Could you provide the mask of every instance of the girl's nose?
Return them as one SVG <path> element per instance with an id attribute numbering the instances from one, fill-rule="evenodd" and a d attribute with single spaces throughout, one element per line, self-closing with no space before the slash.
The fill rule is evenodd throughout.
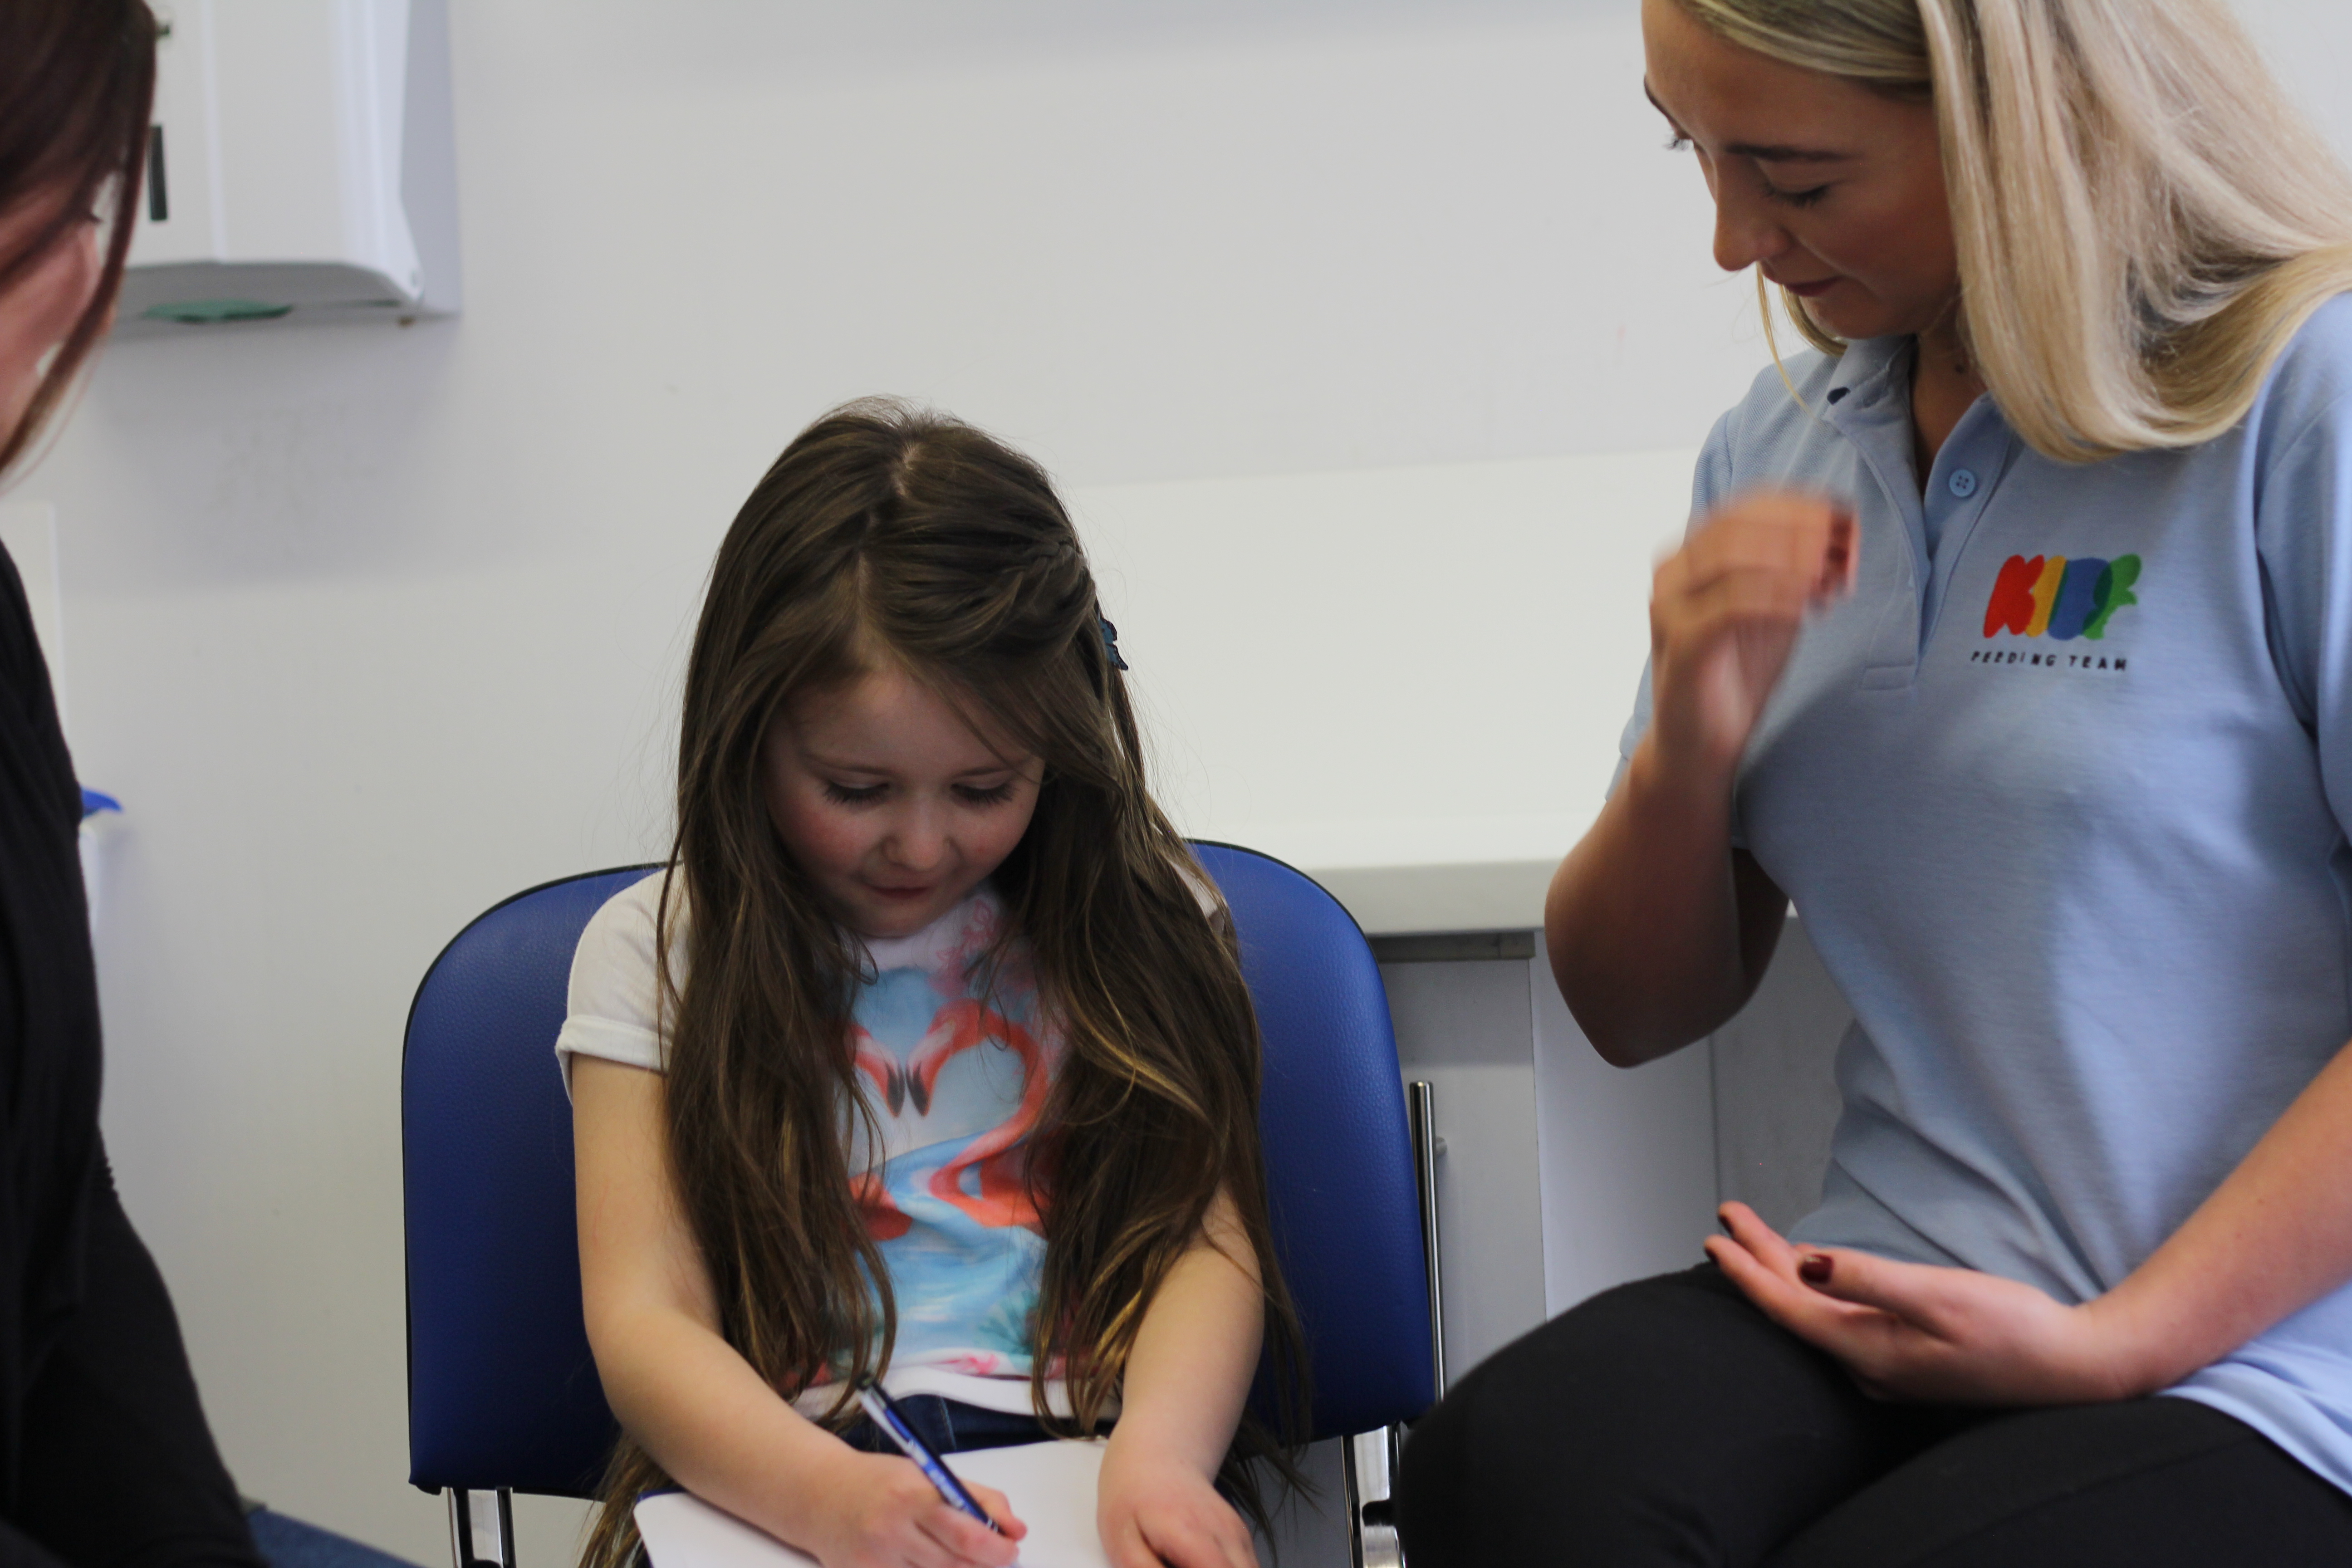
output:
<path id="1" fill-rule="evenodd" d="M 947 836 L 938 813 L 926 805 L 917 804 L 906 812 L 895 825 L 886 848 L 893 860 L 908 870 L 921 873 L 935 869 L 945 857 Z"/>

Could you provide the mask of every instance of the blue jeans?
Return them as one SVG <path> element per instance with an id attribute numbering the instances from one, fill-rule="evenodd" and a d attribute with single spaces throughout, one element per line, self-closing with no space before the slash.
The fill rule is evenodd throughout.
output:
<path id="1" fill-rule="evenodd" d="M 989 1409 L 931 1394 L 917 1394 L 895 1401 L 900 1413 L 915 1432 L 936 1453 L 943 1454 L 1047 1441 L 1050 1436 L 1034 1416 Z M 844 1441 L 863 1451 L 895 1455 L 899 1449 L 869 1420 L 862 1416 L 840 1434 Z"/>

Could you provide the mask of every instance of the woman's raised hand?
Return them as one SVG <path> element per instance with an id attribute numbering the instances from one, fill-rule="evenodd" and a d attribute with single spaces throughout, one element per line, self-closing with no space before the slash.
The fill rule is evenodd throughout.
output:
<path id="1" fill-rule="evenodd" d="M 2100 1300 L 2068 1307 L 2028 1284 L 1969 1269 L 1904 1263 L 1850 1249 L 1793 1247 L 1743 1204 L 1728 1203 L 1719 1212 L 1728 1234 L 1707 1238 L 1706 1253 L 1751 1301 L 1782 1327 L 1836 1358 L 1866 1393 L 1880 1398 L 1990 1405 L 2093 1403 L 2152 1392 L 2154 1386 L 2127 1370 L 2139 1363 L 2120 1326 L 2106 1321 Z"/>
<path id="2" fill-rule="evenodd" d="M 1654 574 L 1652 606 L 1654 742 L 1672 773 L 1685 777 L 1728 779 L 1782 670 L 1804 617 L 1851 589 L 1858 557 L 1859 535 L 1852 510 L 1822 495 L 1757 489 L 1738 497 L 1710 513 Z"/>
<path id="3" fill-rule="evenodd" d="M 1027 1532 L 1001 1492 L 968 1482 L 967 1489 L 1004 1533 L 995 1533 L 944 1500 L 912 1461 L 898 1457 L 863 1453 L 844 1447 L 826 1479 L 826 1502 L 798 1543 L 828 1568 L 1004 1568 L 1018 1558 L 1018 1542 Z"/>

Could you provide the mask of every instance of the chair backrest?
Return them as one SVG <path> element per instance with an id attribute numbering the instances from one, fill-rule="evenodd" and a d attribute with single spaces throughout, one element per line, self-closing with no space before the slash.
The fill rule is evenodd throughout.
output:
<path id="1" fill-rule="evenodd" d="M 476 919 L 447 945 L 421 983 L 407 1025 L 402 1093 L 407 1271 L 411 1479 L 419 1487 L 592 1496 L 616 1432 L 589 1352 L 581 1307 L 570 1108 L 551 1047 L 565 1018 L 571 959 L 585 924 L 605 900 L 654 868 L 635 866 L 566 879 L 520 893 Z"/>
<path id="2" fill-rule="evenodd" d="M 601 903 L 654 868 L 638 866 L 566 879 L 516 895 L 468 924 L 428 970 L 409 1016 L 403 1080 L 412 1482 L 418 1487 L 591 1495 L 614 1434 L 587 1344 L 580 1303 L 570 1113 L 551 1047 L 564 1018 L 569 965 L 581 931 Z M 1202 843 L 1196 852 L 1230 902 L 1267 1051 L 1262 1113 L 1276 1246 L 1308 1336 L 1316 1437 L 1370 1431 L 1420 1415 L 1433 1399 L 1426 1278 L 1409 1131 L 1385 994 L 1370 950 L 1345 910 L 1301 872 L 1245 848 Z"/>
<path id="3" fill-rule="evenodd" d="M 1409 1124 L 1387 999 L 1374 956 L 1350 915 L 1304 873 L 1258 852 L 1204 841 L 1194 851 L 1230 904 L 1265 1050 L 1260 1121 L 1277 1253 L 1307 1331 L 1314 1399 L 1312 1436 L 1318 1438 L 1371 1431 L 1420 1415 L 1434 1400 L 1426 1270 Z"/>

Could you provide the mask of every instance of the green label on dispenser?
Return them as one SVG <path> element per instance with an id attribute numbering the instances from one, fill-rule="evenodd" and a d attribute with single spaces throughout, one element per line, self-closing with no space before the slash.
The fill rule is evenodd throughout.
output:
<path id="1" fill-rule="evenodd" d="M 211 324 L 232 321 L 274 320 L 289 314 L 294 307 L 289 304 L 275 304 L 246 300 L 224 299 L 173 301 L 151 305 L 141 313 L 146 319 L 193 324 Z"/>

